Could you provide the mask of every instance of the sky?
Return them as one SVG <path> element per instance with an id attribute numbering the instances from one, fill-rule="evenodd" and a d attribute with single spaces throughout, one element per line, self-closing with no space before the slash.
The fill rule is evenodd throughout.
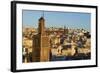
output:
<path id="1" fill-rule="evenodd" d="M 90 13 L 86 13 L 72 12 L 61 12 L 47 11 L 41 11 L 27 10 L 23 10 L 22 17 L 23 26 L 26 27 L 32 27 L 37 28 L 38 26 L 38 21 L 40 17 L 44 15 L 45 23 L 45 27 L 49 28 L 50 27 L 58 27 L 56 28 L 67 26 L 65 27 L 77 29 L 78 27 L 78 29 L 82 29 L 82 28 L 88 31 L 90 31 L 91 27 L 90 29 L 91 25 L 91 14 Z"/>

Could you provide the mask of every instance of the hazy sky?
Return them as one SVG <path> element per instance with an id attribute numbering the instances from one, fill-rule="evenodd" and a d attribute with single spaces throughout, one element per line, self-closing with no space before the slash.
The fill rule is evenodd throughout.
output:
<path id="1" fill-rule="evenodd" d="M 83 13 L 69 12 L 53 12 L 49 11 L 48 13 L 48 11 L 44 11 L 45 25 L 47 27 L 64 27 L 65 26 L 71 28 L 82 28 L 86 30 L 90 31 L 91 21 L 91 14 L 89 13 Z M 41 16 L 43 16 L 43 11 L 39 11 L 29 10 L 23 10 L 23 26 L 27 27 L 25 26 L 37 28 L 38 26 L 38 21 Z"/>

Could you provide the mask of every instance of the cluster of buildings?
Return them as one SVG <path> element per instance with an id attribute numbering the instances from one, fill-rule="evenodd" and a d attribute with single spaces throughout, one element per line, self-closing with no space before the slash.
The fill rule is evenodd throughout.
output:
<path id="1" fill-rule="evenodd" d="M 91 36 L 89 32 L 83 29 L 68 29 L 64 28 L 63 31 L 63 32 L 59 30 L 56 32 L 53 31 L 49 36 L 50 38 L 50 47 L 54 49 L 58 49 L 58 51 L 61 50 L 61 51 L 65 49 L 68 50 L 66 49 L 71 49 L 75 50 L 75 51 L 71 53 L 74 53 L 72 54 L 73 56 L 76 52 L 75 53 L 76 50 L 76 48 L 81 49 L 81 48 L 90 49 L 91 47 L 90 48 L 91 44 Z M 58 54 L 62 54 L 60 53 L 62 52 L 58 53 Z"/>
<path id="2" fill-rule="evenodd" d="M 74 56 L 80 54 L 78 53 L 83 53 L 85 55 L 89 54 L 90 57 L 91 39 L 91 37 L 90 32 L 87 31 L 83 29 L 70 29 L 65 27 L 67 26 L 65 26 L 62 28 L 45 28 L 45 21 L 44 17 L 41 17 L 39 20 L 38 29 L 36 29 L 32 30 L 34 29 L 29 30 L 31 29 L 24 30 L 23 37 L 23 39 L 30 39 L 31 43 L 28 45 L 31 47 L 31 51 L 29 53 L 25 48 L 29 49 L 29 47 L 25 47 L 27 46 L 23 43 L 24 46 L 23 47 L 24 50 L 23 53 L 26 52 L 27 52 L 27 56 L 26 57 L 24 53 L 23 55 L 23 61 L 24 63 L 27 59 L 27 62 L 41 62 L 50 61 L 53 55 L 60 56 Z M 27 40 L 23 40 L 24 43 L 26 41 L 27 44 Z M 83 51 L 86 50 L 85 52 Z"/>

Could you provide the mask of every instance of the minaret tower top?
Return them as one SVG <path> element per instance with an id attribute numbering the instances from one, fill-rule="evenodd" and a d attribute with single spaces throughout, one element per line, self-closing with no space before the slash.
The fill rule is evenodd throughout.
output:
<path id="1" fill-rule="evenodd" d="M 39 20 L 39 24 L 38 33 L 42 35 L 45 33 L 45 21 L 44 16 L 44 12 L 43 10 L 43 14 Z"/>

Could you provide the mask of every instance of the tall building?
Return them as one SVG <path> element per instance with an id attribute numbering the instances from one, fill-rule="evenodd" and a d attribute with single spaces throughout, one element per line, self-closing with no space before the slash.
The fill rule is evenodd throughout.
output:
<path id="1" fill-rule="evenodd" d="M 38 34 L 33 36 L 33 43 L 32 54 L 32 58 L 33 62 L 42 62 L 49 61 L 50 51 L 50 45 L 49 38 L 46 34 L 45 29 L 45 21 L 44 17 L 42 17 L 39 19 L 38 28 Z"/>
<path id="2" fill-rule="evenodd" d="M 67 29 L 65 25 L 64 27 L 64 34 L 68 34 L 68 27 Z"/>

